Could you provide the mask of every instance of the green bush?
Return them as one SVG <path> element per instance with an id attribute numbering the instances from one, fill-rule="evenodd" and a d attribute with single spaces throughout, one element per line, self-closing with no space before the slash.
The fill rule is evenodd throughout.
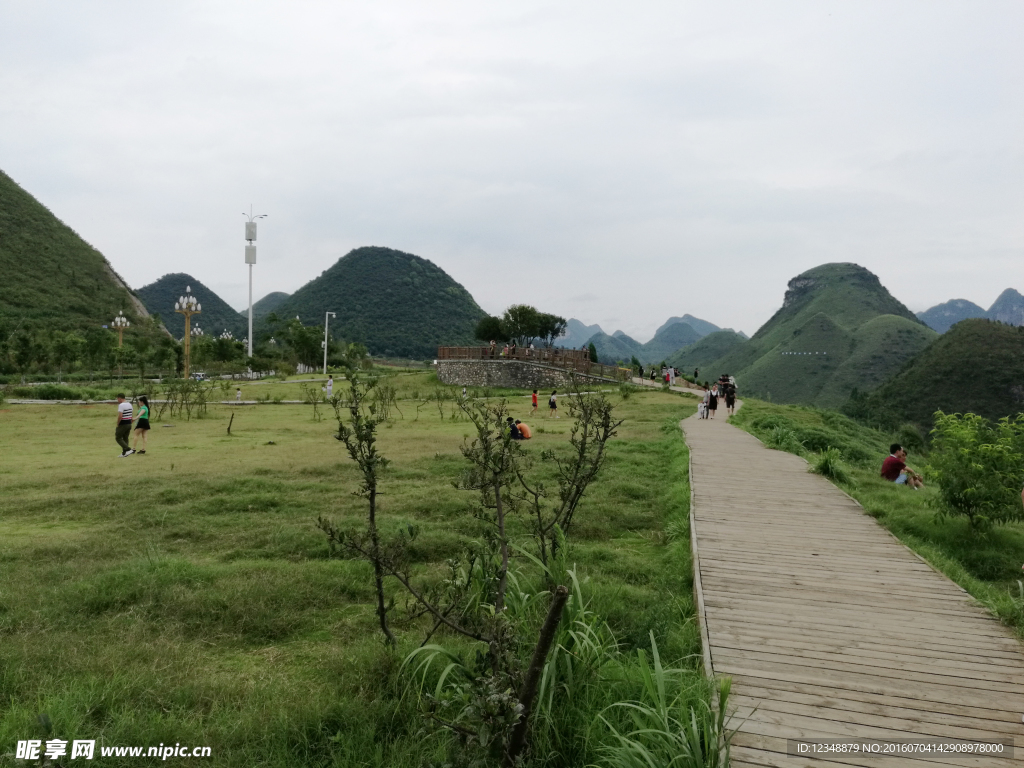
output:
<path id="1" fill-rule="evenodd" d="M 811 465 L 812 471 L 836 482 L 845 484 L 851 482 L 851 477 L 842 460 L 842 452 L 834 447 L 829 447 L 819 453 Z"/>
<path id="2" fill-rule="evenodd" d="M 790 428 L 783 426 L 775 426 L 769 430 L 764 436 L 764 443 L 769 447 L 777 450 L 781 450 L 799 454 L 801 449 L 800 443 L 797 439 L 795 432 Z"/>
<path id="3" fill-rule="evenodd" d="M 974 530 L 984 530 L 994 525 L 1024 520 L 1024 509 L 1021 502 L 1021 488 L 1024 483 L 1024 416 L 1019 415 L 1013 419 L 1004 418 L 995 424 L 976 414 L 946 414 L 936 412 L 933 434 L 933 449 L 930 459 L 932 473 L 937 480 L 939 489 L 938 508 L 941 515 L 966 517 Z"/>

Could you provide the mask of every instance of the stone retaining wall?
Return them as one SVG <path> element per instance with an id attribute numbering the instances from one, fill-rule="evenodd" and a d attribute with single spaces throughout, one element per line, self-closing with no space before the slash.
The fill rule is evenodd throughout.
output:
<path id="1" fill-rule="evenodd" d="M 437 360 L 437 377 L 445 385 L 489 387 L 501 387 L 527 389 L 567 388 L 569 382 L 568 371 L 552 366 L 513 360 Z M 585 376 L 581 377 L 592 380 L 603 380 L 596 377 Z"/>

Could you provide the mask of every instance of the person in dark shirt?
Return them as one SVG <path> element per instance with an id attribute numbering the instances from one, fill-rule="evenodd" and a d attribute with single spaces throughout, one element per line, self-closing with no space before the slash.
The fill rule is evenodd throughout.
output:
<path id="1" fill-rule="evenodd" d="M 898 484 L 904 484 L 914 488 L 920 488 L 923 484 L 923 478 L 906 465 L 907 454 L 901 445 L 893 443 L 890 447 L 891 454 L 883 462 L 880 474 L 885 479 Z"/>
<path id="2" fill-rule="evenodd" d="M 522 440 L 523 438 L 522 434 L 514 421 L 512 417 L 507 417 L 506 422 L 510 432 L 511 439 L 516 440 Z"/>

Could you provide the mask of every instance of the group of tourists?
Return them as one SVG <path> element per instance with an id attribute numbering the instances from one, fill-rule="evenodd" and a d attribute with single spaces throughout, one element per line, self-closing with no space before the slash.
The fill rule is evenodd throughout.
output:
<path id="1" fill-rule="evenodd" d="M 499 351 L 495 340 L 491 340 L 489 344 L 489 357 L 493 358 L 502 357 L 507 358 L 512 357 L 516 357 L 517 351 L 517 345 L 515 341 L 505 344 L 503 348 Z M 534 344 L 530 343 L 529 346 L 524 348 L 525 356 L 530 357 L 535 349 Z"/>
<path id="2" fill-rule="evenodd" d="M 147 435 L 150 428 L 149 417 L 151 415 L 147 396 L 138 397 L 139 409 L 137 420 L 134 415 L 132 404 L 125 397 L 124 393 L 118 393 L 117 398 L 117 425 L 115 431 L 115 440 L 122 449 L 121 457 L 126 457 L 138 453 L 142 455 L 146 454 L 147 442 Z M 135 436 L 131 446 L 128 441 L 132 431 L 133 421 L 135 425 Z M 135 451 L 141 435 L 142 449 Z"/>
<path id="3" fill-rule="evenodd" d="M 736 392 L 737 392 L 735 379 L 728 374 L 723 374 L 719 380 L 706 389 L 703 400 L 698 407 L 698 419 L 714 419 L 720 399 L 724 399 L 727 415 L 735 414 Z M 695 369 L 695 374 L 699 372 Z"/>

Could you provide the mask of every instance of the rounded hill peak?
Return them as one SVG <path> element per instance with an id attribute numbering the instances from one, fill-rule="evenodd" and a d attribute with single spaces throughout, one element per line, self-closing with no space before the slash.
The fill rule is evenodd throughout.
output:
<path id="1" fill-rule="evenodd" d="M 276 313 L 283 317 L 299 316 L 305 324 L 322 323 L 325 311 L 337 312 L 331 323 L 332 332 L 346 341 L 364 343 L 373 354 L 421 358 L 434 357 L 438 346 L 473 344 L 475 324 L 485 315 L 465 288 L 434 263 L 416 255 L 381 246 L 367 246 L 354 249 L 278 305 Z"/>

